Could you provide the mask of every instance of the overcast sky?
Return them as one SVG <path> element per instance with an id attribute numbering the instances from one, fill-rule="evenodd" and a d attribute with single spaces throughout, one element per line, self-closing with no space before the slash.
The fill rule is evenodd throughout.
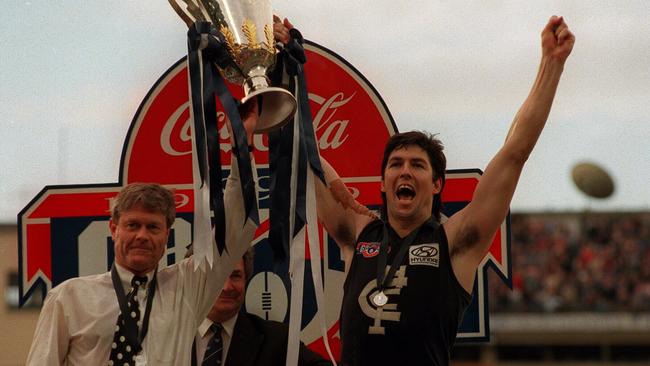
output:
<path id="1" fill-rule="evenodd" d="M 446 146 L 449 168 L 483 168 L 502 143 L 513 116 L 530 89 L 539 63 L 539 34 L 551 14 L 563 15 L 578 40 L 568 63 L 546 128 L 526 167 L 512 204 L 513 211 L 649 210 L 650 206 L 649 170 L 650 104 L 650 1 L 418 1 L 352 0 L 341 1 L 275 0 L 273 6 L 279 14 L 290 18 L 306 37 L 338 53 L 361 72 L 375 86 L 390 110 L 400 131 L 422 129 L 439 133 Z M 152 1 L 130 0 L 96 1 L 33 0 L 3 2 L 0 27 L 0 222 L 15 223 L 17 214 L 45 185 L 117 182 L 121 149 L 129 124 L 145 94 L 162 73 L 186 53 L 185 26 L 165 0 Z M 570 177 L 571 166 L 583 161 L 597 162 L 615 178 L 616 193 L 606 200 L 590 201 L 573 187 Z"/>

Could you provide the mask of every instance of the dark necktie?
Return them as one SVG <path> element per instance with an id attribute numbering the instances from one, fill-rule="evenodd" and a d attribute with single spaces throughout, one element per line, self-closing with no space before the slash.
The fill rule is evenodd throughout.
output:
<path id="1" fill-rule="evenodd" d="M 141 349 L 140 344 L 131 344 L 126 336 L 127 322 L 135 325 L 137 330 L 140 324 L 140 314 L 139 305 L 137 297 L 137 293 L 140 286 L 146 287 L 147 277 L 134 276 L 131 282 L 132 288 L 126 298 L 129 310 L 127 314 L 120 314 L 117 321 L 112 345 L 111 346 L 111 352 L 108 364 L 113 366 L 122 365 L 135 365 L 134 357 Z"/>
<path id="2" fill-rule="evenodd" d="M 218 323 L 213 323 L 210 327 L 213 333 L 212 337 L 209 341 L 205 352 L 201 366 L 208 366 L 221 365 L 221 363 L 223 352 L 222 325 Z"/>

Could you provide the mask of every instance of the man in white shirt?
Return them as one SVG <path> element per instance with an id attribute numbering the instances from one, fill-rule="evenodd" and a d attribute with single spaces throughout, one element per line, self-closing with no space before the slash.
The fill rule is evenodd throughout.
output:
<path id="1" fill-rule="evenodd" d="M 113 269 L 108 273 L 71 279 L 50 290 L 43 306 L 27 361 L 27 365 L 188 365 L 191 360 L 192 344 L 197 328 L 206 316 L 235 263 L 248 248 L 257 226 L 249 220 L 244 224 L 244 208 L 236 159 L 233 159 L 231 172 L 226 185 L 224 196 L 226 210 L 226 248 L 221 255 L 214 249 L 214 263 L 211 268 L 206 263 L 196 270 L 192 257 L 158 271 L 157 266 L 165 251 L 168 238 L 175 216 L 175 204 L 173 192 L 157 184 L 132 184 L 127 186 L 116 196 L 111 212 L 110 228 L 115 247 L 115 261 Z M 258 119 L 256 104 L 241 116 L 250 142 Z"/>

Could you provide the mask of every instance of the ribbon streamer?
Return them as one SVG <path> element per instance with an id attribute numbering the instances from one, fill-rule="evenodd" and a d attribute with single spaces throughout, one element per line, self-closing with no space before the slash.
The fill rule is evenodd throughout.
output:
<path id="1" fill-rule="evenodd" d="M 291 284 L 290 308 L 286 363 L 287 366 L 296 366 L 298 361 L 298 355 L 302 317 L 302 308 L 304 288 L 305 242 L 305 228 L 303 224 L 301 229 L 293 236 L 290 251 L 289 274 Z M 299 152 L 299 115 L 295 114 L 292 126 L 293 138 L 291 141 L 292 149 L 292 158 L 290 182 L 292 187 L 290 198 L 290 212 L 294 213 L 296 211 L 297 197 L 295 190 L 296 184 L 297 186 L 300 159 L 298 158 Z M 293 233 L 296 229 L 296 222 L 297 215 L 293 214 L 289 216 L 289 232 Z"/>
<path id="2" fill-rule="evenodd" d="M 298 114 L 300 118 L 284 126 L 280 131 L 269 133 L 270 186 L 269 190 L 270 202 L 269 216 L 270 220 L 269 240 L 276 265 L 286 260 L 289 252 L 290 237 L 295 235 L 307 221 L 305 209 L 306 165 L 307 160 L 313 172 L 325 184 L 324 174 L 321 166 L 314 133 L 312 116 L 309 104 L 307 84 L 302 65 L 306 62 L 306 55 L 302 46 L 303 40 L 302 36 L 296 28 L 290 30 L 291 38 L 290 42 L 282 48 L 274 73 L 271 78 L 275 84 L 279 84 L 284 77 L 290 76 L 289 83 L 289 89 L 294 91 L 299 103 Z M 300 128 L 297 132 L 301 138 L 299 148 L 305 150 L 300 156 L 301 161 L 298 171 L 298 186 L 296 210 L 289 210 L 289 187 L 293 187 L 290 183 L 289 169 L 294 149 L 291 142 L 294 138 L 293 123 L 300 123 Z M 286 226 L 286 218 L 295 214 L 299 217 L 294 230 L 289 230 Z"/>
<path id="3" fill-rule="evenodd" d="M 290 76 L 289 87 L 297 96 L 299 107 L 293 122 L 287 125 L 280 131 L 269 135 L 269 145 L 271 178 L 270 195 L 270 227 L 269 238 L 273 251 L 276 268 L 286 261 L 289 253 L 289 273 L 291 281 L 291 303 L 289 325 L 289 338 L 287 350 L 287 366 L 297 365 L 302 313 L 302 302 L 304 286 L 305 239 L 308 239 L 311 261 L 311 266 L 320 328 L 324 343 L 331 360 L 335 360 L 328 343 L 326 321 L 324 317 L 324 292 L 321 268 L 321 254 L 319 242 L 314 182 L 315 176 L 325 182 L 317 148 L 304 71 L 302 66 L 306 60 L 304 50 L 301 45 L 302 37 L 297 30 L 291 29 L 292 39 L 282 51 L 278 67 L 285 75 L 274 75 L 276 82 L 282 76 Z M 286 217 L 290 227 L 286 228 Z M 287 174 L 291 165 L 291 175 Z"/>
<path id="4" fill-rule="evenodd" d="M 313 169 L 307 169 L 309 154 L 308 144 L 304 135 L 311 129 L 305 128 L 307 124 L 301 112 L 297 116 L 299 121 L 295 121 L 294 126 L 295 137 L 293 141 L 293 158 L 291 203 L 291 209 L 293 220 L 290 224 L 291 231 L 294 235 L 290 250 L 290 266 L 289 270 L 292 286 L 289 336 L 286 366 L 295 366 L 298 360 L 298 356 L 304 285 L 305 240 L 306 238 L 309 247 L 312 276 L 317 307 L 316 314 L 324 344 L 331 360 L 334 360 L 328 341 L 326 320 L 324 316 L 324 291 L 321 268 L 321 251 L 319 243 L 317 212 L 314 181 L 316 175 Z M 298 82 L 296 89 L 297 94 L 306 93 L 305 83 Z M 310 113 L 308 123 L 313 124 Z"/>
<path id="5" fill-rule="evenodd" d="M 236 104 L 215 64 L 224 67 L 233 63 L 216 30 L 209 22 L 196 22 L 188 29 L 188 58 L 189 86 L 191 105 L 190 111 L 193 122 L 191 126 L 193 141 L 192 147 L 193 155 L 194 202 L 195 206 L 193 239 L 197 267 L 203 264 L 204 257 L 212 267 L 213 247 L 205 244 L 213 241 L 207 235 L 211 232 L 220 255 L 226 249 L 225 236 L 225 210 L 223 200 L 223 183 L 217 127 L 217 113 L 215 95 L 218 96 L 231 123 L 234 144 L 232 152 L 236 157 L 240 172 L 240 180 L 245 209 L 245 218 L 242 227 L 249 218 L 255 223 L 259 223 L 255 190 L 246 134 Z M 211 210 L 214 214 L 214 221 L 211 217 Z"/>

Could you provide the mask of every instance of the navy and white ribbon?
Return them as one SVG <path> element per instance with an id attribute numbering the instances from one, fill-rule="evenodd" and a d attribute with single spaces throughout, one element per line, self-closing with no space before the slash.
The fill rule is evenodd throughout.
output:
<path id="1" fill-rule="evenodd" d="M 320 328 L 324 343 L 331 360 L 334 360 L 328 341 L 324 301 L 324 291 L 321 268 L 322 268 L 314 182 L 316 178 L 325 181 L 316 142 L 303 65 L 306 61 L 300 33 L 293 28 L 291 32 L 292 39 L 284 48 L 279 59 L 286 76 L 290 77 L 289 84 L 298 100 L 298 110 L 294 120 L 279 131 L 270 134 L 269 145 L 271 178 L 270 195 L 270 224 L 269 241 L 273 249 L 274 261 L 279 265 L 289 259 L 289 273 L 291 281 L 291 292 L 289 330 L 286 365 L 292 366 L 297 364 L 298 356 L 304 287 L 305 246 L 307 239 L 311 261 L 310 261 Z M 286 221 L 289 217 L 288 228 Z"/>
<path id="2" fill-rule="evenodd" d="M 196 22 L 188 29 L 188 65 L 190 98 L 191 104 L 192 151 L 194 202 L 194 224 L 193 237 L 195 262 L 197 266 L 204 262 L 200 259 L 206 258 L 211 267 L 214 247 L 210 243 L 214 240 L 220 255 L 226 247 L 225 238 L 225 211 L 223 197 L 223 183 L 217 127 L 217 112 L 215 95 L 218 97 L 231 123 L 234 144 L 231 151 L 236 157 L 240 173 L 240 180 L 245 209 L 245 218 L 242 227 L 249 218 L 255 223 L 259 223 L 255 190 L 246 134 L 235 101 L 226 86 L 217 66 L 224 67 L 234 64 L 214 26 L 208 22 Z M 213 219 L 210 212 L 214 213 Z"/>

